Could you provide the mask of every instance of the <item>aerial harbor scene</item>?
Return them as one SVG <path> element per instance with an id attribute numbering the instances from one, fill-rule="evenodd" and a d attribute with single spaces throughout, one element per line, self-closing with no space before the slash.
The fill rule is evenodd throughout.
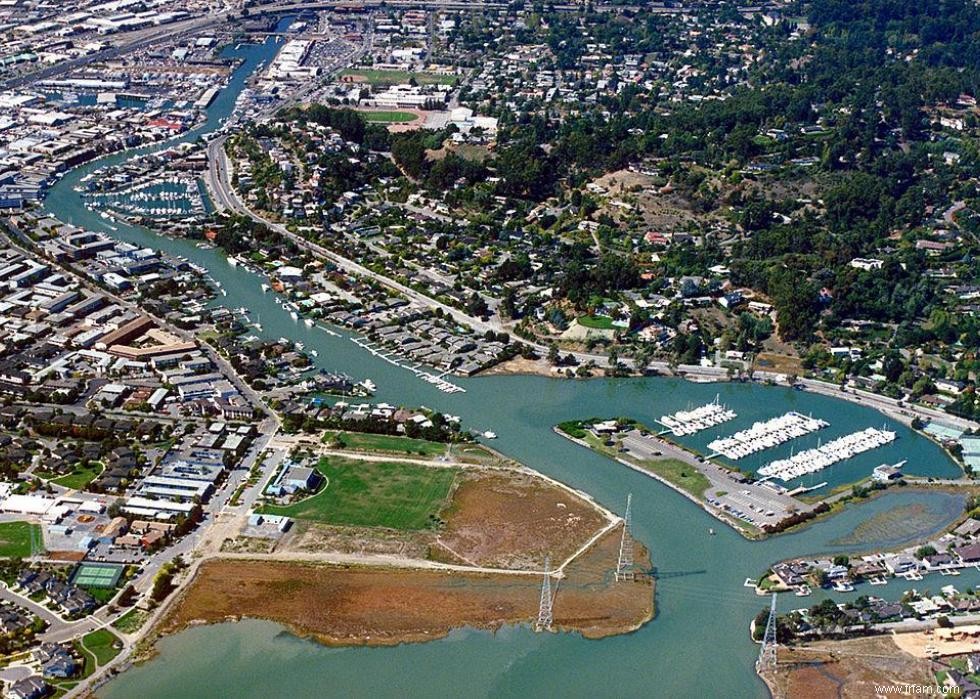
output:
<path id="1" fill-rule="evenodd" d="M 777 0 L 752 6 L 721 0 L 575 3 L 263 0 L 6 0 L 0 7 L 0 693 L 15 699 L 75 697 L 564 696 L 868 697 L 910 694 L 980 697 L 980 114 L 980 6 L 967 0 Z"/>

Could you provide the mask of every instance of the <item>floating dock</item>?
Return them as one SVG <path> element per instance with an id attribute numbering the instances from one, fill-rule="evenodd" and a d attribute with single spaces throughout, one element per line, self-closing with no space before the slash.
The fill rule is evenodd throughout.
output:
<path id="1" fill-rule="evenodd" d="M 895 432 L 883 429 L 867 428 L 868 429 L 846 435 L 819 447 L 803 451 L 788 458 L 774 461 L 759 469 L 758 474 L 768 477 L 774 477 L 786 482 L 808 474 L 820 471 L 836 463 L 849 459 L 854 456 L 893 442 L 897 437 Z"/>
<path id="2" fill-rule="evenodd" d="M 676 436 L 690 435 L 718 425 L 738 417 L 736 413 L 719 403 L 719 397 L 716 396 L 715 401 L 690 410 L 678 411 L 672 414 L 662 416 L 658 422 Z"/>
<path id="3" fill-rule="evenodd" d="M 829 426 L 828 422 L 792 411 L 764 422 L 756 422 L 749 428 L 736 433 L 729 437 L 716 439 L 707 445 L 715 453 L 710 456 L 721 455 L 731 460 L 736 460 L 806 435 Z"/>

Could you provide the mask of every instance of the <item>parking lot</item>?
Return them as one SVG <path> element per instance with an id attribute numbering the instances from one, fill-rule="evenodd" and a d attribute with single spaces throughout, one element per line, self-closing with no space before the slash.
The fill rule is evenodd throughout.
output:
<path id="1" fill-rule="evenodd" d="M 776 489 L 771 484 L 742 482 L 737 474 L 732 473 L 712 462 L 700 459 L 680 447 L 660 439 L 652 434 L 645 434 L 634 428 L 623 435 L 622 444 L 625 454 L 636 460 L 675 459 L 688 463 L 708 478 L 710 486 L 704 494 L 707 504 L 731 516 L 759 527 L 775 524 L 792 514 L 810 509 L 807 505 Z"/>

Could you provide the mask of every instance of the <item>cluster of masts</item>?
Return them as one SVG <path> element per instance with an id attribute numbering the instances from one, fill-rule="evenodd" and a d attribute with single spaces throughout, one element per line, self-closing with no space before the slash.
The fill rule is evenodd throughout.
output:
<path id="1" fill-rule="evenodd" d="M 737 415 L 734 411 L 719 403 L 717 395 L 715 401 L 691 410 L 678 411 L 670 415 L 662 415 L 659 422 L 669 429 L 676 436 L 690 435 L 734 419 Z"/>
<path id="2" fill-rule="evenodd" d="M 201 213 L 205 210 L 197 184 L 193 181 L 189 182 L 176 177 L 170 177 L 160 181 L 142 183 L 127 189 L 103 193 L 89 194 L 88 198 L 96 204 L 102 206 L 108 206 L 125 213 L 151 216 L 176 215 L 185 215 L 196 212 Z M 181 187 L 176 192 L 173 187 Z M 87 208 L 93 208 L 87 204 Z"/>
<path id="3" fill-rule="evenodd" d="M 786 482 L 824 469 L 836 463 L 892 442 L 897 438 L 896 432 L 884 429 L 868 428 L 841 437 L 816 448 L 805 450 L 786 459 L 775 460 L 759 469 L 759 476 L 774 477 Z"/>
<path id="4" fill-rule="evenodd" d="M 736 460 L 806 435 L 828 426 L 828 422 L 792 411 L 764 422 L 756 422 L 750 428 L 737 432 L 729 437 L 716 439 L 708 444 L 709 449 L 731 460 Z"/>

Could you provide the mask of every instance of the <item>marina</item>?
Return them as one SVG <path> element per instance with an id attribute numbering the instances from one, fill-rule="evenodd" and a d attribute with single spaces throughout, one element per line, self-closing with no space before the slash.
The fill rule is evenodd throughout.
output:
<path id="1" fill-rule="evenodd" d="M 756 422 L 750 428 L 737 432 L 729 437 L 713 440 L 707 445 L 714 453 L 708 457 L 720 455 L 732 460 L 737 460 L 764 450 L 777 446 L 827 427 L 829 423 L 823 420 L 792 411 L 762 422 Z"/>
<path id="2" fill-rule="evenodd" d="M 716 395 L 715 401 L 690 410 L 678 411 L 670 415 L 661 416 L 658 422 L 669 429 L 667 430 L 676 436 L 684 436 L 694 434 L 734 419 L 738 414 L 719 403 L 719 396 Z"/>
<path id="3" fill-rule="evenodd" d="M 820 471 L 834 464 L 892 442 L 897 438 L 896 432 L 884 429 L 869 428 L 841 437 L 816 448 L 803 451 L 788 458 L 774 461 L 760 468 L 758 473 L 763 476 L 777 478 L 785 482 L 812 473 Z"/>

